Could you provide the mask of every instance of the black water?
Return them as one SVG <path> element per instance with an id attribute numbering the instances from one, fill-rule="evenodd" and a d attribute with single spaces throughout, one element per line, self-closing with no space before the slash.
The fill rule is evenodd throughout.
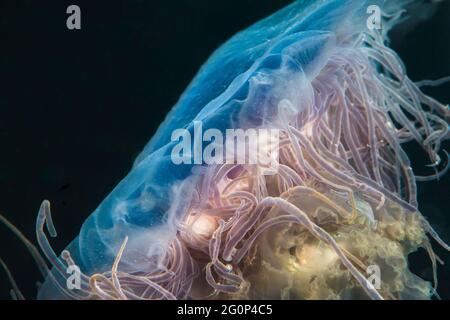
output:
<path id="1" fill-rule="evenodd" d="M 1 0 L 0 8 L 0 211 L 30 238 L 34 240 L 34 221 L 42 199 L 50 199 L 55 224 L 59 234 L 52 242 L 57 252 L 76 236 L 83 221 L 127 173 L 133 161 L 199 68 L 213 50 L 233 34 L 290 2 L 286 0 L 244 0 L 214 1 L 210 0 L 144 1 L 63 1 Z M 393 46 L 403 59 L 413 80 L 432 79 L 450 75 L 450 61 L 448 53 L 450 46 L 450 3 L 441 4 L 436 15 L 407 34 L 394 36 Z M 6 261 L 25 295 L 30 298 L 36 295 L 35 283 L 41 279 L 35 265 L 23 246 L 5 228 L 0 227 L 0 256 Z M 448 174 L 442 181 L 419 184 L 419 199 L 421 209 L 445 240 L 450 241 L 450 220 L 448 207 L 450 179 Z M 70 31 L 66 28 L 66 9 L 69 4 L 79 4 L 82 11 L 82 30 Z M 411 256 L 411 268 L 422 277 L 431 281 L 431 267 L 423 251 Z M 450 299 L 450 266 L 439 266 L 440 283 L 439 292 L 443 298 Z M 427 91 L 441 101 L 450 102 L 450 83 Z M 4 273 L 0 273 L 0 300 L 9 298 L 9 285 Z M 435 246 L 442 259 L 450 265 L 450 254 Z M 412 154 L 413 162 L 422 163 L 423 154 Z"/>

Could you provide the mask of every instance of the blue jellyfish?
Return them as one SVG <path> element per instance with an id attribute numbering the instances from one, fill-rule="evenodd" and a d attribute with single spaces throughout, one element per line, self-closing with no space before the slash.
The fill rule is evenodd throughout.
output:
<path id="1" fill-rule="evenodd" d="M 412 141 L 418 144 L 436 168 L 442 167 L 441 142 L 448 137 L 449 107 L 422 93 L 418 85 L 410 80 L 398 55 L 388 47 L 387 32 L 405 18 L 405 12 L 415 1 L 298 0 L 280 11 L 237 34 L 219 48 L 203 66 L 136 160 L 131 170 L 82 225 L 79 235 L 59 255 L 52 251 L 47 235 L 56 236 L 48 201 L 44 201 L 39 211 L 36 229 L 40 248 L 52 266 L 50 270 L 36 248 L 27 243 L 46 278 L 37 295 L 41 299 L 327 299 L 424 299 L 436 294 L 437 279 L 431 284 L 408 270 L 407 255 L 421 247 L 428 251 L 434 271 L 438 260 L 429 241 L 430 236 L 446 249 L 450 250 L 418 210 L 416 182 L 438 178 L 444 174 L 448 166 L 429 176 L 416 176 L 403 144 Z M 239 140 L 255 154 L 258 162 L 241 155 L 248 149 L 236 147 Z M 272 161 L 258 161 L 265 156 Z"/>

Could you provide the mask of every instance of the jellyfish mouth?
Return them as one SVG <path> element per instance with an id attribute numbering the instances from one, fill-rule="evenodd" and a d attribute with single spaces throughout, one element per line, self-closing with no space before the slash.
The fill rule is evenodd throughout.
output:
<path id="1" fill-rule="evenodd" d="M 195 215 L 189 215 L 188 220 L 187 218 L 186 224 L 190 229 L 188 232 L 193 236 L 205 239 L 210 239 L 215 231 L 218 227 L 218 223 L 216 218 L 212 216 L 205 214 L 200 213 Z"/>

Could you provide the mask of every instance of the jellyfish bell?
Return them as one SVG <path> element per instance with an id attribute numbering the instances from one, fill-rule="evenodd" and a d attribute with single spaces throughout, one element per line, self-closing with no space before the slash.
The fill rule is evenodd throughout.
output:
<path id="1" fill-rule="evenodd" d="M 436 293 L 436 286 L 414 275 L 408 270 L 407 255 L 422 246 L 429 253 L 434 271 L 438 260 L 428 240 L 429 235 L 446 249 L 450 249 L 439 237 L 417 208 L 416 178 L 402 144 L 409 141 L 417 142 L 433 162 L 438 161 L 441 142 L 448 137 L 448 107 L 425 95 L 406 75 L 404 66 L 396 53 L 386 46 L 387 33 L 399 20 L 399 14 L 411 1 L 359 1 L 330 0 L 313 2 L 298 1 L 236 35 L 217 50 L 202 68 L 135 162 L 130 172 L 83 224 L 79 235 L 59 258 L 52 250 L 44 229 L 46 222 L 50 236 L 55 235 L 48 203 L 44 203 L 39 214 L 37 233 L 40 246 L 53 267 L 50 272 L 31 246 L 46 279 L 39 292 L 38 298 L 103 299 L 225 299 L 241 298 L 324 299 L 426 299 Z M 174 130 L 183 129 L 193 137 L 199 121 L 204 131 L 215 129 L 224 136 L 229 129 L 276 129 L 279 133 L 276 145 L 277 166 L 230 162 L 212 164 L 196 163 L 193 152 L 185 154 L 189 161 L 173 162 L 172 153 L 178 142 L 171 139 Z M 376 4 L 383 12 L 382 30 L 367 27 L 367 7 Z M 78 265 L 81 271 L 81 287 L 77 290 L 67 290 L 67 265 Z M 267 135 L 258 140 L 258 150 L 266 156 L 273 147 Z M 380 269 L 381 282 L 379 286 L 368 280 L 374 266 Z M 446 169 L 423 180 L 443 175 Z"/>

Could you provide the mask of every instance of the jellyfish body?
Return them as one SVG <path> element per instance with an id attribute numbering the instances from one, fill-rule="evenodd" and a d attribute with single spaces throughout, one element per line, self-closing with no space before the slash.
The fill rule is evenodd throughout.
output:
<path id="1" fill-rule="evenodd" d="M 79 235 L 66 249 L 61 257 L 54 255 L 42 230 L 45 220 L 50 218 L 48 204 L 43 204 L 38 222 L 38 240 L 54 266 L 39 292 L 39 298 L 171 299 L 176 298 L 363 298 L 428 298 L 434 293 L 431 284 L 408 272 L 406 255 L 420 246 L 426 247 L 435 261 L 426 236 L 427 232 L 444 244 L 417 210 L 416 180 L 401 144 L 413 140 L 420 144 L 433 162 L 438 162 L 440 143 L 447 135 L 448 108 L 424 94 L 406 76 L 404 67 L 395 53 L 385 46 L 386 33 L 396 22 L 400 12 L 410 1 L 328 1 L 298 1 L 236 35 L 215 52 L 202 68 L 136 161 L 130 172 L 83 224 Z M 204 130 L 215 129 L 223 133 L 228 129 L 272 128 L 280 131 L 279 171 L 273 176 L 263 176 L 257 165 L 228 163 L 211 165 L 194 161 L 194 154 L 187 154 L 188 163 L 175 164 L 171 156 L 178 141 L 173 141 L 173 132 L 183 127 L 193 136 L 200 121 Z M 367 7 L 376 4 L 386 14 L 381 31 L 367 28 Z M 78 290 L 66 290 L 67 264 L 79 266 L 82 272 L 82 287 Z M 387 276 L 380 290 L 367 281 L 368 265 L 378 265 Z M 269 286 L 264 282 L 269 276 L 275 281 Z"/>

